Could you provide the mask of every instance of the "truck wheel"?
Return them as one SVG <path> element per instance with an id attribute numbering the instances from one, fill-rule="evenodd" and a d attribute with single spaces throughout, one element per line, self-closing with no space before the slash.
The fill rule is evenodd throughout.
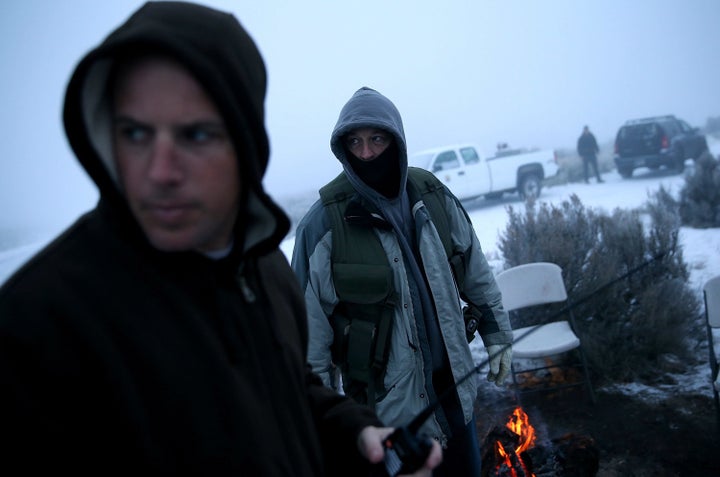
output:
<path id="1" fill-rule="evenodd" d="M 532 200 L 536 199 L 539 195 L 541 188 L 541 180 L 537 175 L 533 174 L 529 174 L 521 178 L 518 190 L 520 197 L 525 200 Z"/>
<path id="2" fill-rule="evenodd" d="M 618 171 L 621 177 L 626 179 L 631 177 L 633 173 L 633 168 L 619 168 Z"/>

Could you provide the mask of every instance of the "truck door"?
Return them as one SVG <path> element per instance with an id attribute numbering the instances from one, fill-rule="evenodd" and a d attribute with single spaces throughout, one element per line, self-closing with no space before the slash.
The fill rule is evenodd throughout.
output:
<path id="1" fill-rule="evenodd" d="M 463 165 L 455 150 L 448 150 L 438 154 L 435 159 L 432 165 L 432 172 L 449 188 L 451 192 L 459 198 L 463 198 L 467 192 L 467 188 L 466 169 Z"/>
<path id="2" fill-rule="evenodd" d="M 460 147 L 460 153 L 465 164 L 465 176 L 464 181 L 466 185 L 466 189 L 464 197 L 468 198 L 486 194 L 492 192 L 490 171 L 486 162 L 482 160 L 474 147 Z"/>

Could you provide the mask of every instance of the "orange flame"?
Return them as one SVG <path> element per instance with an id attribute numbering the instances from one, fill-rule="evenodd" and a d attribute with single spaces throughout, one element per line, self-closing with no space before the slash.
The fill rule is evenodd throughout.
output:
<path id="1" fill-rule="evenodd" d="M 519 454 L 530 448 L 534 445 L 536 438 L 535 429 L 530 425 L 528 416 L 520 407 L 516 407 L 505 426 L 520 437 L 518 448 L 516 449 L 516 453 Z"/>
<path id="2" fill-rule="evenodd" d="M 520 407 L 516 407 L 510 416 L 506 425 L 507 428 L 520 437 L 517 447 L 514 452 L 515 460 L 515 466 L 512 457 L 504 448 L 502 444 L 499 440 L 495 442 L 496 459 L 499 463 L 497 467 L 498 469 L 504 466 L 509 470 L 509 474 L 513 477 L 518 477 L 516 469 L 516 465 L 522 465 L 523 475 L 527 475 L 527 470 L 522 462 L 519 458 L 520 454 L 534 445 L 536 438 L 535 429 L 530 425 L 528 416 Z M 530 474 L 534 477 L 536 475 Z"/>

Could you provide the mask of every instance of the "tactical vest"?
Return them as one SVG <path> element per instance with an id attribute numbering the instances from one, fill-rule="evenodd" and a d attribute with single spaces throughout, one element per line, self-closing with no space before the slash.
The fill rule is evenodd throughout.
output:
<path id="1" fill-rule="evenodd" d="M 372 215 L 355 200 L 350 200 L 358 194 L 342 173 L 319 191 L 331 224 L 332 236 L 332 269 L 333 281 L 339 302 L 330 318 L 334 333 L 332 349 L 333 362 L 341 368 L 345 393 L 358 401 L 374 407 L 377 398 L 385 394 L 383 383 L 389 353 L 394 311 L 397 300 L 397 293 L 393 285 L 393 275 L 386 254 L 374 229 L 391 227 L 387 222 Z M 450 222 L 446 211 L 444 186 L 433 174 L 423 169 L 410 167 L 408 171 L 407 189 L 411 205 L 423 201 L 438 232 L 455 277 L 458 289 L 462 291 L 462 280 L 465 275 L 464 251 L 453 247 L 450 231 Z M 473 330 L 466 330 L 470 340 L 477 326 L 476 321 L 469 325 Z"/>

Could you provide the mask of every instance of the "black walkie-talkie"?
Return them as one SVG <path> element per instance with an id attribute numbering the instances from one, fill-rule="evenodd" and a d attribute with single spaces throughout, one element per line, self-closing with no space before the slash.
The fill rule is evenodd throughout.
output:
<path id="1" fill-rule="evenodd" d="M 385 451 L 385 457 L 384 461 L 386 470 L 390 477 L 394 477 L 400 474 L 412 473 L 421 468 L 429 455 L 432 448 L 432 439 L 426 436 L 418 435 L 419 428 L 435 409 L 436 403 L 432 403 L 427 407 L 406 426 L 399 427 L 384 441 Z"/>

